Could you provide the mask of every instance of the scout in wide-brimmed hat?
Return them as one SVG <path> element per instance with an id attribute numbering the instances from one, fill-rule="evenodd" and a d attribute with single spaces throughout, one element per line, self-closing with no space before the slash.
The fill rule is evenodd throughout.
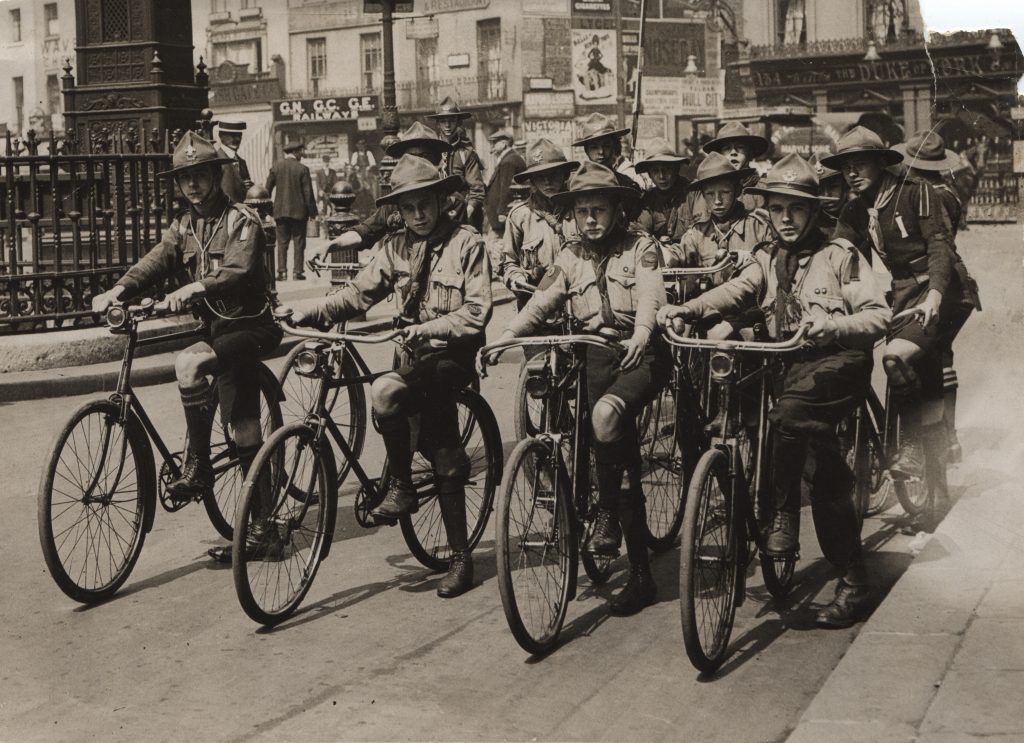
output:
<path id="1" fill-rule="evenodd" d="M 748 161 L 759 157 L 767 153 L 771 145 L 766 138 L 752 134 L 748 128 L 739 122 L 727 122 L 718 131 L 716 137 L 702 146 L 704 153 L 721 152 L 726 145 L 733 143 L 744 145 L 748 152 Z"/>
<path id="2" fill-rule="evenodd" d="M 862 126 L 855 126 L 842 136 L 836 144 L 834 154 L 820 159 L 821 165 L 841 171 L 843 162 L 852 157 L 868 154 L 878 156 L 885 165 L 893 165 L 903 161 L 904 157 L 901 153 L 885 146 L 878 134 Z"/>
<path id="3" fill-rule="evenodd" d="M 645 157 L 637 162 L 634 167 L 637 172 L 646 172 L 656 165 L 675 165 L 680 166 L 690 162 L 690 158 L 682 155 L 678 155 L 675 150 L 666 140 L 658 139 L 648 148 Z"/>
<path id="4" fill-rule="evenodd" d="M 620 137 L 630 133 L 630 128 L 616 128 L 612 119 L 603 114 L 595 112 L 591 114 L 580 123 L 580 138 L 573 142 L 573 146 L 584 146 L 589 143 L 598 140 L 611 137 L 618 139 Z"/>
<path id="5" fill-rule="evenodd" d="M 460 176 L 454 175 L 443 177 L 439 169 L 423 158 L 406 154 L 401 157 L 392 172 L 390 180 L 392 189 L 388 194 L 377 199 L 376 204 L 379 206 L 396 203 L 399 196 L 422 191 L 434 191 L 443 196 L 462 187 L 463 181 Z"/>
<path id="6" fill-rule="evenodd" d="M 960 155 L 952 150 L 946 149 L 943 138 L 935 132 L 930 130 L 917 131 L 909 137 L 907 142 L 895 145 L 891 149 L 901 155 L 905 164 L 916 170 L 923 171 L 950 171 L 961 163 Z"/>
<path id="7" fill-rule="evenodd" d="M 616 201 L 625 201 L 632 202 L 640 198 L 642 194 L 639 190 L 621 186 L 613 170 L 592 161 L 586 161 L 573 174 L 570 178 L 567 185 L 567 191 L 557 194 L 552 198 L 556 203 L 570 204 L 582 196 L 597 195 L 607 196 Z"/>
<path id="8" fill-rule="evenodd" d="M 744 191 L 765 196 L 778 195 L 795 197 L 822 202 L 831 202 L 836 199 L 820 195 L 820 183 L 813 167 L 797 154 L 791 153 L 779 160 L 760 181 L 757 186 L 749 187 Z"/>
<path id="9" fill-rule="evenodd" d="M 447 118 L 466 119 L 471 118 L 472 114 L 461 109 L 457 102 L 453 100 L 450 96 L 446 96 L 439 105 L 435 113 L 427 115 L 427 118 L 434 119 Z"/>
<path id="10" fill-rule="evenodd" d="M 432 129 L 419 122 L 415 122 L 405 130 L 399 133 L 397 142 L 390 144 L 385 151 L 387 155 L 398 159 L 412 148 L 422 148 L 435 153 L 439 156 L 452 151 L 452 145 L 444 140 Z"/>
<path id="11" fill-rule="evenodd" d="M 695 179 L 689 185 L 690 190 L 699 190 L 706 184 L 716 180 L 729 178 L 739 184 L 756 173 L 755 169 L 748 167 L 738 169 L 723 155 L 717 152 L 712 152 L 698 166 Z"/>
<path id="12" fill-rule="evenodd" d="M 579 166 L 579 162 L 567 159 L 561 149 L 549 140 L 542 137 L 530 146 L 524 158 L 527 164 L 527 169 L 513 176 L 513 180 L 517 183 L 523 183 L 537 174 L 554 170 L 573 170 Z"/>
<path id="13" fill-rule="evenodd" d="M 215 145 L 189 129 L 178 143 L 172 156 L 172 169 L 158 173 L 158 176 L 173 176 L 192 169 L 209 165 L 221 165 L 232 162 L 231 158 L 222 156 L 217 151 Z"/>
<path id="14" fill-rule="evenodd" d="M 822 195 L 835 199 L 830 202 L 823 202 L 823 209 L 825 213 L 821 218 L 819 223 L 822 228 L 830 230 L 836 225 L 843 206 L 847 200 L 849 188 L 846 180 L 840 172 L 827 167 L 820 162 L 817 154 L 813 154 L 807 162 L 814 170 L 818 178 Z"/>
<path id="15" fill-rule="evenodd" d="M 836 178 L 842 178 L 842 174 L 838 171 L 823 164 L 820 157 L 815 153 L 809 158 L 808 163 L 814 170 L 818 178 L 820 184 L 825 184 L 826 182 Z"/>

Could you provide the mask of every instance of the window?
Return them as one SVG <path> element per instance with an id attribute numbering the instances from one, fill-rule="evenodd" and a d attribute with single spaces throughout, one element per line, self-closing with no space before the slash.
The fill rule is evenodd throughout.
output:
<path id="1" fill-rule="evenodd" d="M 22 41 L 21 19 L 21 13 L 20 9 L 13 9 L 9 11 L 9 17 L 10 39 L 11 42 L 18 42 Z"/>
<path id="2" fill-rule="evenodd" d="M 324 37 L 307 39 L 307 68 L 309 73 L 310 87 L 311 91 L 318 91 L 319 87 L 319 81 L 326 76 L 327 61 L 326 40 Z"/>
<path id="3" fill-rule="evenodd" d="M 58 5 L 55 3 L 48 3 L 44 5 L 44 16 L 45 28 L 47 37 L 55 37 L 60 35 L 58 15 Z"/>
<path id="4" fill-rule="evenodd" d="M 503 82 L 501 66 L 501 36 L 500 19 L 488 19 L 477 22 L 477 47 L 479 94 L 481 100 L 494 100 L 503 97 Z"/>
<path id="5" fill-rule="evenodd" d="M 211 45 L 212 60 L 210 66 L 217 67 L 226 61 L 229 61 L 236 65 L 248 67 L 248 72 L 255 73 L 262 70 L 262 45 L 260 39 L 246 39 L 241 41 L 215 42 Z"/>
<path id="6" fill-rule="evenodd" d="M 786 45 L 806 44 L 807 38 L 805 0 L 780 0 L 777 6 L 777 33 L 779 42 Z"/>
<path id="7" fill-rule="evenodd" d="M 381 88 L 382 47 L 380 34 L 374 33 L 370 34 L 361 34 L 360 39 L 362 70 L 362 87 L 364 91 L 373 91 Z"/>
<path id="8" fill-rule="evenodd" d="M 895 40 L 901 36 L 904 30 L 904 25 L 906 14 L 903 0 L 876 0 L 869 5 L 869 31 L 875 40 L 883 44 Z"/>
<path id="9" fill-rule="evenodd" d="M 437 37 L 415 39 L 416 67 L 416 80 L 418 88 L 430 87 L 437 79 Z"/>
<path id="10" fill-rule="evenodd" d="M 24 81 L 23 77 L 14 77 L 12 79 L 15 107 L 15 128 L 20 134 L 23 119 L 24 107 Z"/>
<path id="11" fill-rule="evenodd" d="M 55 74 L 51 74 L 47 76 L 46 83 L 48 110 L 47 112 L 52 115 L 61 113 L 62 107 L 62 95 L 59 77 Z"/>

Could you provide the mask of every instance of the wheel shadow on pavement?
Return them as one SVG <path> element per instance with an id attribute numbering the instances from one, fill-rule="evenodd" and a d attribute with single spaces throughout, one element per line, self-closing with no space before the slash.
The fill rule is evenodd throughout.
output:
<path id="1" fill-rule="evenodd" d="M 92 608 L 109 604 L 149 589 L 161 586 L 196 572 L 210 569 L 211 565 L 219 568 L 223 567 L 213 561 L 204 553 L 201 557 L 197 557 L 193 562 L 173 568 L 134 583 L 129 583 L 108 600 L 92 605 L 82 605 L 72 611 L 86 611 Z M 226 566 L 230 569 L 230 563 Z"/>

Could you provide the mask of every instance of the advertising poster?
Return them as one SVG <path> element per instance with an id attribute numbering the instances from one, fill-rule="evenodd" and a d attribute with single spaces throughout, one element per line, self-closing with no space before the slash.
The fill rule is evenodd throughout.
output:
<path id="1" fill-rule="evenodd" d="M 574 132 L 573 121 L 569 119 L 554 119 L 532 120 L 528 119 L 523 121 L 523 131 L 528 145 L 541 138 L 547 138 L 554 144 L 562 149 L 564 154 L 569 158 L 572 145 Z"/>
<path id="2" fill-rule="evenodd" d="M 577 105 L 605 105 L 615 103 L 617 94 L 616 51 L 617 38 L 615 31 L 572 29 L 573 89 Z"/>

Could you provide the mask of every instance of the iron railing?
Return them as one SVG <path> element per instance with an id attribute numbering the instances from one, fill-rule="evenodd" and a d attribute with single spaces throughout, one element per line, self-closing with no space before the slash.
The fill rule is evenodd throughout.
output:
<path id="1" fill-rule="evenodd" d="M 506 100 L 507 90 L 506 78 L 503 74 L 489 76 L 472 76 L 400 83 L 396 87 L 396 99 L 399 110 L 413 110 L 434 108 L 445 96 L 450 96 L 463 106 L 476 104 L 501 102 Z"/>

